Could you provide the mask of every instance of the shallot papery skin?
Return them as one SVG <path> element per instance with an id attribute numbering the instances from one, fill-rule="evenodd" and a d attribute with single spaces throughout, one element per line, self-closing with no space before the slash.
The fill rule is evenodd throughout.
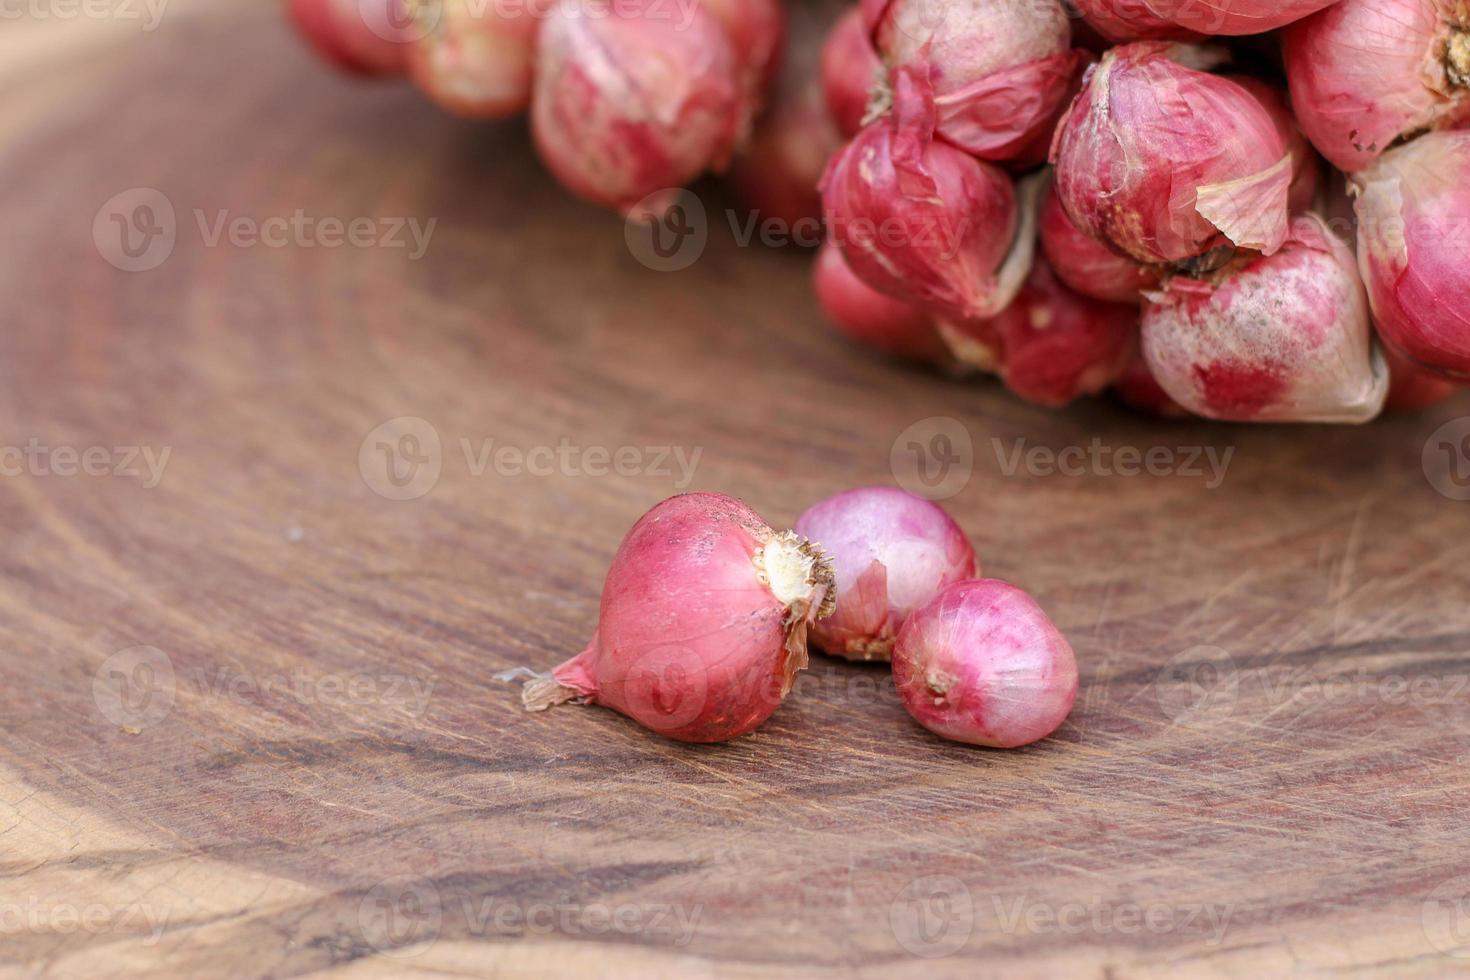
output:
<path id="1" fill-rule="evenodd" d="M 1362 169 L 1397 142 L 1424 130 L 1453 126 L 1470 118 L 1470 5 L 1463 0 L 1343 0 L 1293 26 L 1285 34 L 1284 54 L 1292 104 L 1304 132 L 1322 155 L 1336 167 L 1349 173 Z"/>
<path id="2" fill-rule="evenodd" d="M 411 79 L 434 101 L 451 112 L 473 118 L 507 118 L 521 113 L 530 105 L 535 44 L 539 18 L 530 5 L 487 2 L 483 0 L 440 0 L 439 4 L 418 8 L 423 24 L 409 49 L 408 62 Z"/>
<path id="3" fill-rule="evenodd" d="M 1382 339 L 1410 362 L 1462 383 L 1470 382 L 1470 131 L 1428 133 L 1384 155 L 1375 165 L 1355 176 L 1359 266 Z"/>
<path id="4" fill-rule="evenodd" d="M 1338 1 L 1336 0 L 1148 0 L 1149 4 L 1160 17 L 1201 35 L 1243 36 L 1263 33 L 1282 27 L 1309 16 Z"/>
<path id="5" fill-rule="evenodd" d="M 933 89 L 937 115 L 937 131 L 944 140 L 980 158 L 993 161 L 1010 161 L 1052 131 L 1086 56 L 1071 49 L 1071 29 L 1062 0 L 891 0 L 869 12 L 875 46 L 881 58 L 891 67 L 909 67 Z"/>
<path id="6" fill-rule="evenodd" d="M 533 138 L 545 164 L 570 190 L 588 200 L 630 213 L 652 194 L 660 199 L 643 205 L 647 211 L 660 212 L 678 188 L 708 169 L 723 170 L 738 140 L 747 132 L 753 107 L 744 94 L 739 64 L 723 25 L 701 6 L 688 7 L 682 20 L 662 0 L 622 0 L 595 15 L 582 11 L 577 0 L 556 5 L 539 31 L 531 114 Z"/>
<path id="7" fill-rule="evenodd" d="M 872 287 L 891 296 L 920 304 L 933 313 L 964 319 L 991 317 L 1010 302 L 1024 277 L 1034 247 L 1010 177 L 1003 170 L 933 138 L 933 104 L 911 85 L 908 71 L 897 74 L 893 113 L 870 124 L 832 160 L 823 179 L 822 190 L 829 237 L 836 241 L 853 271 Z"/>
<path id="8" fill-rule="evenodd" d="M 688 742 L 721 742 L 752 731 L 775 711 L 806 664 L 809 623 L 832 610 L 832 565 L 817 549 L 792 532 L 776 532 L 742 502 L 721 494 L 700 492 L 668 498 L 644 515 L 621 543 L 605 581 L 597 630 L 584 651 L 523 688 L 522 698 L 527 710 L 540 710 L 571 700 L 608 706 L 667 738 Z"/>
<path id="9" fill-rule="evenodd" d="M 838 332 L 864 346 L 891 356 L 938 366 L 947 365 L 951 360 L 948 349 L 930 317 L 918 306 L 884 295 L 871 288 L 851 271 L 837 246 L 829 241 L 822 246 L 814 267 L 813 277 L 815 294 L 824 314 Z"/>
<path id="10" fill-rule="evenodd" d="M 1209 50 L 1159 42 L 1139 42 L 1110 50 L 1091 71 L 1082 92 L 1060 124 L 1052 152 L 1058 195 L 1077 228 L 1146 264 L 1179 263 L 1226 243 L 1270 253 L 1279 248 L 1287 233 L 1292 158 L 1271 115 L 1254 96 L 1233 81 L 1182 65 L 1176 58 L 1208 65 L 1214 56 Z"/>
<path id="11" fill-rule="evenodd" d="M 1035 261 L 1026 285 L 1006 310 L 992 320 L 951 325 L 945 334 L 958 357 L 976 367 L 997 372 L 1008 389 L 1030 403 L 1055 408 L 1063 407 L 1081 396 L 1099 394 L 1121 376 L 1136 349 L 1140 313 L 1137 304 L 1110 303 L 1083 296 L 1061 283 L 1046 260 Z"/>
<path id="12" fill-rule="evenodd" d="M 1462 390 L 1461 386 L 1446 380 L 1434 373 L 1423 369 L 1396 354 L 1389 348 L 1385 348 L 1385 356 L 1388 363 L 1390 375 L 1390 388 L 1385 410 L 1394 413 L 1410 413 L 1422 411 L 1443 402 Z"/>
<path id="13" fill-rule="evenodd" d="M 957 583 L 910 616 L 899 633 L 892 656 L 893 679 L 907 710 L 919 724 L 941 737 L 968 744 L 1000 748 L 1017 748 L 1049 736 L 1064 722 L 1075 702 L 1080 682 L 1076 658 L 1069 643 L 1034 600 L 1022 590 L 998 580 L 986 579 Z"/>
<path id="14" fill-rule="evenodd" d="M 1156 379 L 1175 401 L 1198 415 L 1223 421 L 1365 423 L 1381 413 L 1388 388 L 1387 367 L 1373 345 L 1368 303 L 1349 248 L 1314 214 L 1295 217 L 1287 244 L 1272 257 L 1243 254 L 1203 280 L 1177 275 L 1145 302 L 1142 332 L 1144 354 Z"/>
<path id="15" fill-rule="evenodd" d="M 1242 75 L 1228 75 L 1230 79 L 1245 88 L 1258 100 L 1271 116 L 1281 134 L 1293 161 L 1293 176 L 1288 195 L 1288 205 L 1291 213 L 1313 209 L 1321 183 L 1321 168 L 1317 154 L 1301 130 L 1291 110 L 1286 94 L 1277 86 L 1257 77 Z"/>
<path id="16" fill-rule="evenodd" d="M 1142 40 L 1183 40 L 1191 38 L 1191 34 L 1157 12 L 1151 0 L 1072 0 L 1073 4 L 1087 21 L 1108 40 L 1116 44 Z"/>
<path id="17" fill-rule="evenodd" d="M 1076 227 L 1062 206 L 1053 184 L 1048 184 L 1041 207 L 1039 233 L 1042 251 L 1056 273 L 1069 287 L 1085 296 L 1104 301 L 1122 303 L 1140 303 L 1144 290 L 1155 288 L 1160 280 L 1159 268 L 1144 265 L 1126 256 L 1120 255 Z"/>
<path id="18" fill-rule="evenodd" d="M 387 76 L 402 74 L 406 68 L 407 51 L 406 46 L 410 33 L 397 5 L 398 0 L 287 0 L 288 13 L 298 30 L 325 59 L 346 71 L 357 74 Z"/>
<path id="19" fill-rule="evenodd" d="M 854 6 L 834 25 L 823 48 L 821 62 L 821 80 L 828 110 L 843 136 L 850 139 L 862 129 L 866 118 L 872 91 L 881 79 L 883 66 L 872 46 L 871 36 L 864 22 L 860 9 Z"/>
<path id="20" fill-rule="evenodd" d="M 889 660 L 896 635 L 909 615 L 953 583 L 973 578 L 979 571 L 973 548 L 961 529 L 939 505 L 896 488 L 879 486 L 850 490 L 814 504 L 795 523 L 794 530 L 820 548 L 832 561 L 836 584 L 836 608 L 833 614 L 814 623 L 811 639 L 828 654 L 853 660 Z"/>

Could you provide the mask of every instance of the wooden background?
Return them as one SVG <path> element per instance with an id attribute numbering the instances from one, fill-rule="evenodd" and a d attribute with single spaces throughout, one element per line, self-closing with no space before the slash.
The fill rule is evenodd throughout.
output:
<path id="1" fill-rule="evenodd" d="M 310 61 L 266 3 L 214 2 L 170 7 L 156 32 L 124 19 L 6 21 L 0 63 L 0 405 L 5 447 L 96 448 L 93 476 L 25 466 L 0 480 L 0 970 L 18 976 L 915 976 L 1440 976 L 1470 964 L 1470 560 L 1470 506 L 1436 491 L 1449 477 L 1420 461 L 1431 432 L 1470 409 L 1465 400 L 1356 431 L 1157 423 L 1100 403 L 1053 415 L 979 385 L 955 383 L 873 361 L 824 332 L 806 286 L 807 254 L 738 247 L 718 216 L 705 255 L 685 273 L 653 273 L 630 256 L 619 221 L 564 197 L 536 167 L 520 126 L 470 127 L 427 109 L 406 86 L 354 86 Z M 526 715 L 495 672 L 521 664 L 544 670 L 580 648 L 594 623 L 602 572 L 627 526 L 683 482 L 640 454 L 640 473 L 535 475 L 470 465 L 482 446 L 663 447 L 701 453 L 692 486 L 739 494 L 777 525 L 839 488 L 912 477 L 901 434 L 917 423 L 921 442 L 945 426 L 968 434 L 948 506 L 973 537 L 987 572 L 1029 587 L 1076 645 L 1084 681 L 1075 714 L 1054 738 L 1026 750 L 996 753 L 940 742 L 909 722 L 881 670 L 817 659 L 792 698 L 760 732 L 723 747 L 673 745 L 599 708 Z M 425 256 L 400 249 L 209 246 L 197 221 L 293 215 L 439 220 Z M 1233 454 L 1226 479 L 1005 471 L 1016 442 L 1058 450 L 1096 440 L 1107 448 L 1204 447 Z M 130 274 L 109 264 L 107 201 L 138 187 L 157 189 L 176 211 L 177 242 L 158 268 Z M 418 417 L 440 440 L 438 483 L 413 500 L 387 500 L 372 462 L 380 424 Z M 170 453 L 157 485 L 128 447 Z"/>

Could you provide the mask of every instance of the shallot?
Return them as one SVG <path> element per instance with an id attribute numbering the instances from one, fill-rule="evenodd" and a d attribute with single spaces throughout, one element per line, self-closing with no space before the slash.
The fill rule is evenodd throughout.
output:
<path id="1" fill-rule="evenodd" d="M 1079 686 L 1078 666 L 1071 646 L 1033 599 L 1018 588 L 997 580 L 975 580 L 954 584 L 909 617 L 900 632 L 892 654 L 893 680 L 908 711 L 923 727 L 945 738 L 974 745 L 1013 749 L 1049 736 L 1062 724 L 1074 705 Z"/>
<path id="2" fill-rule="evenodd" d="M 1170 419 L 1187 417 L 1190 413 L 1177 403 L 1158 383 L 1139 349 L 1135 353 L 1128 366 L 1114 384 L 1113 390 L 1122 403 L 1138 412 Z"/>
<path id="3" fill-rule="evenodd" d="M 1149 5 L 1158 16 L 1199 34 L 1236 36 L 1259 34 L 1279 28 L 1313 14 L 1338 0 L 1148 0 Z"/>
<path id="4" fill-rule="evenodd" d="M 753 730 L 776 710 L 807 662 L 807 632 L 812 621 L 833 611 L 833 569 L 820 550 L 792 532 L 776 532 L 744 503 L 718 493 L 690 493 L 664 500 L 640 519 L 621 544 L 606 577 L 596 633 L 583 652 L 525 686 L 521 699 L 528 710 L 542 710 L 567 701 L 604 705 L 671 739 L 690 742 L 722 742 Z"/>
<path id="5" fill-rule="evenodd" d="M 1280 88 L 1262 79 L 1252 76 L 1233 74 L 1227 77 L 1253 94 L 1271 116 L 1281 134 L 1293 161 L 1293 176 L 1288 195 L 1288 205 L 1292 214 L 1311 209 L 1317 197 L 1321 180 L 1321 169 L 1318 156 L 1302 132 L 1292 112 L 1286 96 Z"/>
<path id="6" fill-rule="evenodd" d="M 1042 251 L 1056 273 L 1069 287 L 1086 296 L 1110 302 L 1141 302 L 1143 291 L 1158 286 L 1161 274 L 1157 267 L 1147 266 L 1114 251 L 1077 228 L 1062 206 L 1053 184 L 1048 184 L 1041 208 L 1039 223 L 1039 234 Z"/>
<path id="7" fill-rule="evenodd" d="M 409 49 L 408 66 L 412 79 L 431 99 L 450 111 L 467 117 L 504 118 L 522 113 L 530 104 L 535 40 L 539 20 L 533 11 L 523 6 L 487 3 L 482 0 L 442 0 L 436 5 L 417 8 L 423 23 Z"/>
<path id="8" fill-rule="evenodd" d="M 1286 237 L 1293 161 L 1275 121 L 1258 100 L 1236 82 L 1185 65 L 1211 66 L 1219 57 L 1213 50 L 1158 42 L 1139 42 L 1110 50 L 1089 75 L 1082 92 L 1060 124 L 1052 154 L 1059 198 L 1079 229 L 1144 263 L 1178 263 L 1228 243 L 1272 253 Z"/>
<path id="9" fill-rule="evenodd" d="M 1358 223 L 1358 259 L 1379 331 L 1386 344 L 1413 363 L 1461 383 L 1470 382 L 1470 131 L 1428 133 L 1384 155 L 1374 166 L 1354 177 Z"/>
<path id="10" fill-rule="evenodd" d="M 1387 366 L 1373 347 L 1368 304 L 1349 249 L 1315 214 L 1294 218 L 1289 238 L 1281 251 L 1270 257 L 1243 253 L 1222 268 L 1199 278 L 1177 275 L 1145 303 L 1142 333 L 1144 354 L 1157 381 L 1181 406 L 1201 416 L 1229 421 L 1366 423 L 1381 413 L 1388 388 Z"/>
<path id="11" fill-rule="evenodd" d="M 810 638 L 827 653 L 853 660 L 888 660 L 899 629 L 910 614 L 951 584 L 973 578 L 979 571 L 974 550 L 963 532 L 939 505 L 895 488 L 879 486 L 847 491 L 815 504 L 799 517 L 793 528 L 830 557 L 835 575 L 836 609 L 832 615 L 816 621 Z"/>
<path id="12" fill-rule="evenodd" d="M 947 365 L 951 360 L 948 349 L 929 316 L 913 305 L 875 291 L 852 272 L 839 249 L 830 241 L 823 245 L 814 268 L 813 279 L 817 298 L 825 315 L 840 333 L 865 346 L 895 357 L 937 365 Z"/>
<path id="13" fill-rule="evenodd" d="M 910 70 L 897 72 L 893 113 L 868 125 L 830 164 L 821 184 L 829 234 L 838 244 L 853 271 L 877 290 L 921 305 L 935 313 L 966 319 L 991 317 L 1007 305 L 1021 286 L 1034 250 L 1034 208 L 1019 206 L 1011 178 L 1002 170 L 934 138 L 934 105 L 913 81 Z"/>
<path id="14" fill-rule="evenodd" d="M 1139 319 L 1138 305 L 1105 302 L 1080 295 L 1058 280 L 1047 261 L 1035 261 L 1027 283 L 1011 304 L 994 319 L 950 325 L 944 333 L 958 357 L 978 368 L 997 372 L 1008 389 L 1030 403 L 1056 408 L 1063 407 L 1079 397 L 1100 393 L 1122 375 L 1136 348 Z"/>
<path id="15" fill-rule="evenodd" d="M 589 200 L 625 211 L 661 212 L 681 186 L 708 169 L 723 169 L 738 141 L 746 132 L 754 109 L 742 81 L 741 65 L 720 21 L 698 4 L 687 10 L 687 25 L 672 16 L 661 0 L 624 0 L 595 15 L 580 10 L 578 0 L 567 0 L 555 7 L 540 28 L 531 111 L 533 137 L 544 162 L 570 190 Z"/>
<path id="16" fill-rule="evenodd" d="M 872 46 L 871 38 L 860 9 L 854 6 L 834 26 L 823 49 L 821 61 L 821 76 L 826 103 L 832 118 L 844 137 L 851 138 L 862 129 L 867 117 L 872 92 L 882 79 L 883 66 Z"/>
<path id="17" fill-rule="evenodd" d="M 1400 357 L 1389 348 L 1384 348 L 1390 375 L 1390 387 L 1385 411 L 1399 413 L 1418 412 L 1445 401 L 1460 391 L 1461 387 Z"/>
<path id="18" fill-rule="evenodd" d="M 298 30 L 320 55 L 343 70 L 364 75 L 400 75 L 406 68 L 406 44 L 411 35 L 407 24 L 400 18 L 396 0 L 287 0 L 287 11 Z"/>
<path id="19" fill-rule="evenodd" d="M 1284 53 L 1292 103 L 1304 132 L 1325 158 L 1348 173 L 1362 169 L 1392 146 L 1425 130 L 1452 126 L 1470 119 L 1470 5 L 1464 0 L 1343 0 L 1291 27 L 1286 33 Z"/>
<path id="20" fill-rule="evenodd" d="M 781 66 L 780 56 L 785 35 L 785 12 L 780 0 L 698 0 L 704 7 L 719 20 L 732 44 L 736 58 L 742 67 L 748 92 L 757 102 L 776 78 Z"/>
<path id="21" fill-rule="evenodd" d="M 879 55 L 892 68 L 914 68 L 913 77 L 932 87 L 937 114 L 936 129 L 944 140 L 980 158 L 993 161 L 1012 160 L 1052 131 L 1085 56 L 1071 48 L 1071 29 L 1062 0 L 886 0 L 868 5 L 867 15 Z"/>

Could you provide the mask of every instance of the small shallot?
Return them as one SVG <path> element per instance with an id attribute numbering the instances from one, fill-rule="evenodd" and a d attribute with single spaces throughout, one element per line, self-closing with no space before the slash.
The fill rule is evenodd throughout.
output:
<path id="1" fill-rule="evenodd" d="M 723 169 L 738 141 L 746 134 L 753 110 L 734 49 L 718 19 L 699 5 L 687 9 L 687 26 L 661 0 L 624 0 L 599 13 L 582 10 L 578 0 L 565 0 L 548 15 L 539 32 L 531 112 L 533 136 L 544 163 L 570 190 L 589 200 L 630 213 L 636 209 L 659 213 L 681 186 L 708 169 Z"/>
<path id="2" fill-rule="evenodd" d="M 1081 396 L 1099 394 L 1121 376 L 1136 348 L 1139 320 L 1138 305 L 1105 302 L 1079 295 L 1059 280 L 1046 260 L 1037 260 L 1020 295 L 1000 314 L 991 320 L 950 325 L 944 333 L 959 359 L 980 369 L 997 372 L 1008 389 L 1030 403 L 1055 408 L 1063 407 Z"/>
<path id="3" fill-rule="evenodd" d="M 396 0 L 287 0 L 287 11 L 298 30 L 321 56 L 345 71 L 363 75 L 389 76 L 402 74 L 406 66 L 406 42 L 411 36 L 408 23 L 400 16 Z"/>
<path id="4" fill-rule="evenodd" d="M 416 13 L 424 21 L 409 49 L 408 61 L 411 78 L 430 98 L 453 113 L 474 118 L 504 118 L 522 113 L 530 104 L 537 16 L 524 6 L 488 4 L 481 0 L 441 0 L 438 4 L 421 6 Z"/>
<path id="5" fill-rule="evenodd" d="M 839 249 L 830 241 L 822 246 L 813 273 L 816 297 L 826 317 L 840 333 L 865 346 L 891 356 L 936 365 L 947 365 L 951 360 L 948 349 L 930 317 L 916 306 L 875 291 L 852 272 Z"/>
<path id="6" fill-rule="evenodd" d="M 898 72 L 893 113 L 868 125 L 830 164 L 821 184 L 828 229 L 853 271 L 876 290 L 919 304 L 934 313 L 962 319 L 990 317 L 1002 310 L 1020 289 L 1034 252 L 1034 208 L 1019 205 L 1011 178 L 1002 170 L 934 138 L 933 104 L 904 71 Z"/>
<path id="7" fill-rule="evenodd" d="M 944 140 L 984 160 L 1010 161 L 1050 133 L 1071 92 L 1072 84 L 1085 58 L 1071 47 L 1071 30 L 1063 0 L 887 0 L 870 4 L 867 13 L 878 53 L 891 68 L 915 68 L 915 77 L 932 86 L 937 113 L 937 131 Z"/>
<path id="8" fill-rule="evenodd" d="M 1470 4 L 1463 0 L 1342 0 L 1286 31 L 1284 54 L 1293 107 L 1308 138 L 1333 165 L 1349 173 L 1363 168 L 1395 144 L 1425 130 L 1452 126 L 1470 119 Z"/>
<path id="9" fill-rule="evenodd" d="M 1052 154 L 1058 195 L 1079 229 L 1144 263 L 1179 263 L 1229 243 L 1270 253 L 1281 247 L 1287 232 L 1292 159 L 1274 119 L 1252 94 L 1231 80 L 1185 65 L 1211 66 L 1219 56 L 1214 50 L 1157 42 L 1139 42 L 1110 50 L 1093 70 L 1058 130 Z"/>
<path id="10" fill-rule="evenodd" d="M 1470 131 L 1429 133 L 1384 155 L 1375 166 L 1355 176 L 1359 264 L 1380 333 L 1387 344 L 1410 361 L 1461 383 L 1470 382 Z"/>
<path id="11" fill-rule="evenodd" d="M 939 736 L 968 744 L 1001 748 L 1021 747 L 1051 735 L 1063 722 L 1074 705 L 1079 686 L 1078 667 L 1072 647 L 1034 600 L 1018 588 L 997 580 L 975 580 L 954 584 L 908 618 L 895 643 L 892 661 L 893 676 L 904 705 L 918 723 Z"/>
<path id="12" fill-rule="evenodd" d="M 853 660 L 888 660 L 899 629 L 910 614 L 951 584 L 973 578 L 979 571 L 974 550 L 963 532 L 939 505 L 892 487 L 870 487 L 844 492 L 813 505 L 796 522 L 793 529 L 831 557 L 836 580 L 836 612 L 812 625 L 811 639 L 827 653 Z"/>
<path id="13" fill-rule="evenodd" d="M 1039 230 L 1041 249 L 1057 274 L 1069 287 L 1086 296 L 1110 302 L 1140 303 L 1144 290 L 1156 287 L 1160 280 L 1160 271 L 1114 251 L 1077 228 L 1062 206 L 1053 185 L 1049 184 L 1041 207 Z"/>
<path id="14" fill-rule="evenodd" d="M 826 103 L 831 116 L 844 137 L 852 139 L 864 126 L 873 89 L 881 80 L 883 67 L 874 49 L 860 10 L 855 5 L 834 26 L 824 46 L 821 61 L 821 77 Z"/>
<path id="15" fill-rule="evenodd" d="M 753 730 L 776 710 L 807 662 L 807 633 L 811 622 L 833 608 L 832 568 L 820 551 L 792 532 L 776 532 L 742 502 L 717 493 L 690 493 L 664 500 L 640 519 L 621 544 L 606 577 L 597 630 L 584 651 L 523 688 L 522 701 L 528 710 L 542 710 L 567 701 L 604 705 L 671 739 L 690 742 L 722 742 Z"/>
<path id="16" fill-rule="evenodd" d="M 1316 215 L 1308 214 L 1295 218 L 1287 244 L 1272 257 L 1244 253 L 1204 278 L 1174 277 L 1145 303 L 1142 334 L 1144 354 L 1156 379 L 1176 402 L 1198 415 L 1225 421 L 1364 423 L 1381 413 L 1388 388 L 1387 367 L 1373 345 L 1367 300 L 1349 248 Z"/>

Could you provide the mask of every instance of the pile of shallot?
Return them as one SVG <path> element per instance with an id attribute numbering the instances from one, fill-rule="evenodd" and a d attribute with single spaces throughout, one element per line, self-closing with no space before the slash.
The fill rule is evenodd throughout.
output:
<path id="1" fill-rule="evenodd" d="M 534 712 L 567 702 L 605 705 L 671 740 L 719 743 L 750 732 L 775 712 L 808 662 L 808 639 L 836 658 L 890 661 L 895 687 L 911 717 L 937 735 L 965 743 L 1006 749 L 1026 745 L 1052 734 L 1070 714 L 1079 688 L 1078 668 L 1072 648 L 1032 598 L 1008 583 L 980 578 L 975 552 L 962 531 L 938 505 L 895 488 L 873 487 L 845 492 L 810 507 L 791 531 L 777 532 L 739 500 L 716 493 L 690 493 L 664 500 L 641 518 L 624 539 L 605 578 L 597 627 L 585 650 L 545 675 L 532 674 L 522 691 L 522 704 Z M 499 675 L 506 680 L 524 676 L 525 668 Z"/>
<path id="2" fill-rule="evenodd" d="M 660 212 L 691 179 L 728 168 L 736 188 L 765 218 L 820 229 L 825 240 L 813 272 L 819 305 L 842 334 L 893 357 L 995 375 L 1020 398 L 1050 407 L 1109 390 L 1142 411 L 1236 421 L 1363 423 L 1388 409 L 1425 408 L 1470 380 L 1470 0 L 618 0 L 287 0 L 295 22 L 323 55 L 350 72 L 408 76 L 453 113 L 497 119 L 526 113 L 544 163 L 575 194 L 635 216 Z"/>
<path id="3" fill-rule="evenodd" d="M 822 186 L 829 239 L 814 272 L 819 302 L 838 330 L 883 352 L 993 373 L 1028 402 L 1054 407 L 1109 388 L 1141 411 L 1233 421 L 1363 423 L 1389 408 L 1418 409 L 1444 399 L 1470 379 L 1470 131 L 1470 25 L 1470 0 L 1077 0 L 1084 21 L 1070 24 L 1062 0 L 863 0 L 829 34 L 822 78 L 832 119 L 851 140 L 829 163 Z"/>

